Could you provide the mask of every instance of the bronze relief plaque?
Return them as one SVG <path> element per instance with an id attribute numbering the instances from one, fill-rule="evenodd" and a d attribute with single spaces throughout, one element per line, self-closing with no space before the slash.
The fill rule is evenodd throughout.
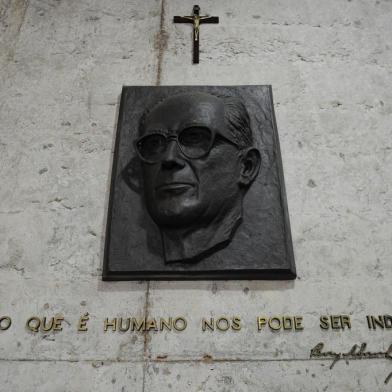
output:
<path id="1" fill-rule="evenodd" d="M 278 136 L 270 86 L 176 86 L 148 87 L 123 87 L 119 115 L 113 164 L 106 237 L 103 280 L 135 280 L 152 279 L 156 280 L 237 279 L 294 279 L 296 275 Z"/>

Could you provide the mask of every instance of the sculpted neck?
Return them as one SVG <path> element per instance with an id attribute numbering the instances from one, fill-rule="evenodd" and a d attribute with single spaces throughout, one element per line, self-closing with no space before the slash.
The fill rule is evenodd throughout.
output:
<path id="1" fill-rule="evenodd" d="M 179 229 L 167 228 L 161 228 L 161 232 L 165 262 L 168 263 L 181 261 L 190 262 L 195 261 L 204 256 L 228 245 L 241 222 L 242 218 L 242 201 L 240 201 L 228 211 L 223 212 L 217 216 L 207 225 L 194 228 L 183 228 Z"/>

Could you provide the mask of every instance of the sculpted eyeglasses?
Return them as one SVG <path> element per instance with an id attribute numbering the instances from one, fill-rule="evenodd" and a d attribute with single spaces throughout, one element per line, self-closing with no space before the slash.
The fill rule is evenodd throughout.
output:
<path id="1" fill-rule="evenodd" d="M 159 131 L 155 131 L 139 138 L 134 142 L 136 151 L 137 151 L 142 161 L 152 164 L 162 161 L 164 159 L 170 139 L 176 141 L 177 145 L 184 156 L 190 159 L 198 159 L 207 156 L 212 148 L 217 134 L 216 132 L 205 127 L 194 127 L 196 126 L 186 128 L 175 134 L 169 134 Z M 219 134 L 219 135 L 230 143 L 237 146 L 237 144 L 226 137 Z"/>

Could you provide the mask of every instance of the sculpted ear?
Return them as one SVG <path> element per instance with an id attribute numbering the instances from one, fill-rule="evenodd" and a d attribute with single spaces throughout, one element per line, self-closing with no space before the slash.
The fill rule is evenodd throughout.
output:
<path id="1" fill-rule="evenodd" d="M 255 148 L 251 147 L 243 151 L 241 161 L 241 166 L 240 177 L 239 181 L 240 185 L 245 187 L 249 187 L 256 178 L 259 172 L 260 167 L 261 163 L 261 156 L 259 150 Z"/>
<path id="2" fill-rule="evenodd" d="M 138 158 L 134 157 L 123 170 L 121 174 L 123 178 L 126 183 L 131 189 L 137 193 L 141 193 L 143 189 L 140 160 Z"/>

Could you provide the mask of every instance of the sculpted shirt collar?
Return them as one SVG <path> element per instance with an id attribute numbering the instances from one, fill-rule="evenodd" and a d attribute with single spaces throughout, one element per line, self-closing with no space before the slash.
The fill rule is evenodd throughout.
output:
<path id="1" fill-rule="evenodd" d="M 228 244 L 234 233 L 242 221 L 242 207 L 241 203 L 237 203 L 237 205 L 228 212 L 226 211 L 217 217 L 207 226 L 190 229 L 179 230 L 177 229 L 165 229 L 161 228 L 161 234 L 162 238 L 165 263 L 169 263 L 181 261 L 190 262 L 196 261 Z"/>

